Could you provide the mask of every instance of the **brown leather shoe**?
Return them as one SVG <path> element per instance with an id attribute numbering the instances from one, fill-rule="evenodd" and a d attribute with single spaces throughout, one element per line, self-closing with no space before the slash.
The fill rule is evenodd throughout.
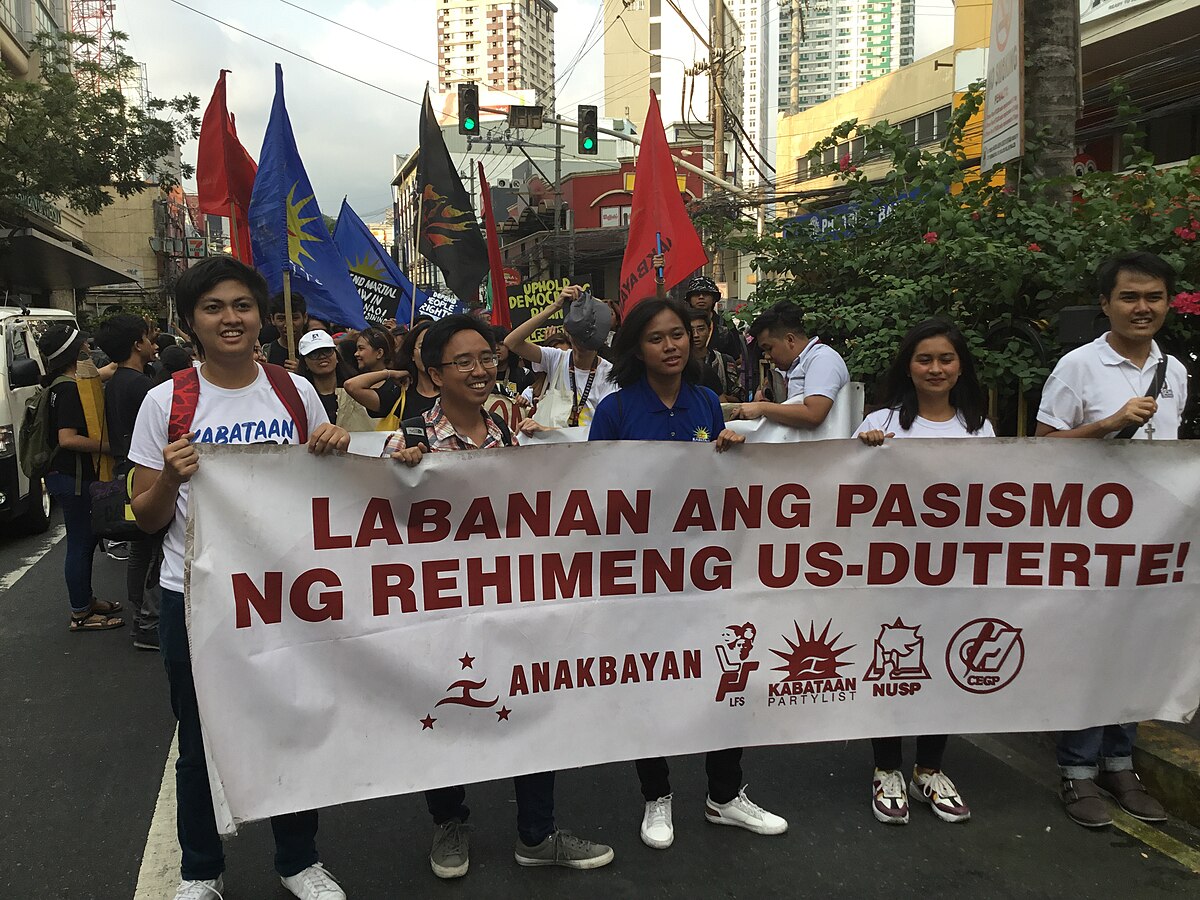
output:
<path id="1" fill-rule="evenodd" d="M 1149 795 L 1137 774 L 1131 770 L 1113 772 L 1103 771 L 1097 776 L 1095 784 L 1102 791 L 1111 795 L 1128 814 L 1140 820 L 1148 822 L 1157 822 L 1166 821 L 1167 817 L 1166 811 L 1158 801 Z"/>
<path id="2" fill-rule="evenodd" d="M 1087 828 L 1102 828 L 1112 824 L 1111 814 L 1100 790 L 1092 779 L 1063 779 L 1061 785 L 1061 796 L 1068 816 L 1077 823 Z"/>

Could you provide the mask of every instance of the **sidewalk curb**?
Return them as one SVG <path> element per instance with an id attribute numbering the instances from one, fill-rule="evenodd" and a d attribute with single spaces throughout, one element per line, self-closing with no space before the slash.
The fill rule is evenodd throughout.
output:
<path id="1" fill-rule="evenodd" d="M 1161 801 L 1171 815 L 1200 827 L 1200 741 L 1186 734 L 1152 722 L 1140 723 L 1134 750 L 1135 767 L 1151 794 Z"/>

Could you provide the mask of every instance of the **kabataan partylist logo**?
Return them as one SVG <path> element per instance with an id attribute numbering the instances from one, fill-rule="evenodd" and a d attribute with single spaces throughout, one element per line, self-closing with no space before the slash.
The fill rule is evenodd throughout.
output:
<path id="1" fill-rule="evenodd" d="M 830 637 L 831 623 L 829 619 L 819 635 L 815 632 L 815 622 L 810 622 L 809 634 L 805 634 L 795 621 L 795 640 L 785 635 L 781 636 L 789 648 L 785 650 L 770 649 L 785 663 L 772 669 L 785 673 L 779 681 L 768 686 L 768 706 L 792 706 L 853 700 L 856 692 L 856 678 L 839 675 L 841 668 L 851 665 L 851 661 L 840 658 L 857 645 L 838 646 L 842 633 Z"/>

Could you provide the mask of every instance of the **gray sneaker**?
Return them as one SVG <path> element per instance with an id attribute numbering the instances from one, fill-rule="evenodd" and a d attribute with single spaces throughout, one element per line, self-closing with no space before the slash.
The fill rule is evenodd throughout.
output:
<path id="1" fill-rule="evenodd" d="M 467 873 L 469 865 L 469 827 L 457 820 L 451 820 L 441 825 L 435 825 L 432 849 L 430 855 L 430 862 L 433 873 L 439 878 L 448 879 L 462 877 Z"/>
<path id="2" fill-rule="evenodd" d="M 550 835 L 537 845 L 530 847 L 518 840 L 514 854 L 516 862 L 522 866 L 559 866 L 576 869 L 590 869 L 605 866 L 613 860 L 614 853 L 611 847 L 579 838 L 566 831 L 559 830 Z"/>

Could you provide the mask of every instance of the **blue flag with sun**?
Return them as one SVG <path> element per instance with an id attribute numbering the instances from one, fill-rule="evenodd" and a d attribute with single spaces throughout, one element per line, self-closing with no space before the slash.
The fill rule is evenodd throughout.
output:
<path id="1" fill-rule="evenodd" d="M 263 143 L 248 214 L 254 262 L 267 281 L 272 293 L 282 292 L 284 270 L 291 272 L 291 291 L 304 295 L 311 316 L 339 324 L 360 328 L 367 326 L 361 300 L 341 255 L 332 241 L 299 154 L 284 99 L 282 66 L 275 64 L 276 88 L 273 106 Z"/>
<path id="2" fill-rule="evenodd" d="M 419 308 L 427 299 L 426 295 L 418 290 L 386 251 L 372 232 L 344 198 L 333 235 L 333 240 L 348 267 L 351 278 L 361 297 L 364 317 L 373 324 L 381 324 L 389 318 L 405 324 L 411 320 L 414 303 Z"/>

